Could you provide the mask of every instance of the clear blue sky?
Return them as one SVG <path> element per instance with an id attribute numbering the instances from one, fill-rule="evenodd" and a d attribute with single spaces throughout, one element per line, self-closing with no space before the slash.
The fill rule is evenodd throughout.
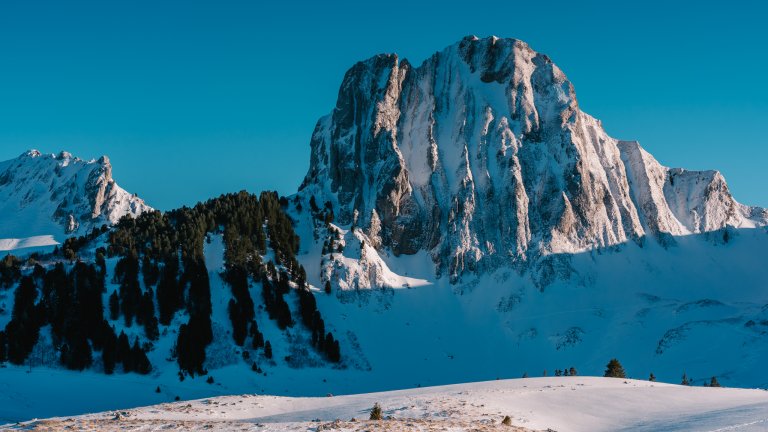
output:
<path id="1" fill-rule="evenodd" d="M 454 2 L 385 1 L 377 2 L 295 1 L 66 1 L 0 1 L 0 160 L 11 159 L 30 147 L 53 153 L 65 149 L 85 159 L 109 154 L 118 183 L 162 210 L 192 203 L 227 191 L 274 189 L 288 195 L 296 189 L 306 171 L 309 157 L 309 138 L 316 120 L 333 108 L 343 72 L 355 62 L 381 52 L 396 52 L 415 64 L 467 34 L 520 38 L 552 58 L 574 82 L 582 109 L 601 119 L 609 134 L 622 139 L 637 139 L 664 164 L 695 169 L 719 169 L 724 173 L 737 199 L 745 203 L 768 206 L 766 171 L 768 164 L 768 83 L 768 32 L 764 29 L 768 8 L 762 1 L 697 2 L 534 1 Z"/>

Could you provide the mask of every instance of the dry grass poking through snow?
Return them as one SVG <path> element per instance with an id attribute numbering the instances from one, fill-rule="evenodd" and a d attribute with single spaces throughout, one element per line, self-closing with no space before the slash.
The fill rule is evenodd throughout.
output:
<path id="1" fill-rule="evenodd" d="M 235 421 L 192 421 L 170 420 L 123 419 L 99 419 L 70 418 L 66 419 L 37 421 L 26 425 L 22 430 L 47 432 L 52 431 L 123 431 L 223 431 L 232 432 L 236 431 L 291 432 L 372 432 L 376 431 L 389 432 L 425 432 L 432 431 L 449 432 L 470 431 L 475 432 L 494 431 L 517 432 L 529 432 L 530 429 L 500 424 L 503 419 L 493 420 L 471 421 L 456 419 L 393 419 L 377 421 L 351 421 L 280 423 L 264 424 Z"/>

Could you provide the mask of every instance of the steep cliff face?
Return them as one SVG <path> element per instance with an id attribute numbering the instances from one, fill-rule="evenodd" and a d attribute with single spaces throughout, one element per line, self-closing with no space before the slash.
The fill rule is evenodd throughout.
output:
<path id="1" fill-rule="evenodd" d="M 135 216 L 152 209 L 143 200 L 119 187 L 112 177 L 112 167 L 108 158 L 104 156 L 97 160 L 85 161 L 63 151 L 59 155 L 45 154 L 31 150 L 14 159 L 0 163 L 0 238 L 20 238 L 33 236 L 50 235 L 58 239 L 71 235 L 82 235 L 93 227 L 113 223 L 126 214 Z"/>
<path id="2" fill-rule="evenodd" d="M 335 110 L 319 120 L 311 140 L 310 169 L 300 189 L 300 195 L 334 203 L 338 222 L 368 229 L 375 224 L 381 246 L 397 255 L 429 250 L 440 274 L 447 274 L 455 279 L 465 272 L 507 265 L 518 266 L 541 255 L 577 252 L 641 239 L 645 236 L 661 237 L 716 230 L 727 226 L 744 227 L 766 224 L 765 210 L 746 207 L 734 201 L 721 175 L 715 171 L 695 172 L 663 167 L 635 142 L 620 142 L 606 134 L 599 121 L 580 111 L 572 83 L 552 61 L 519 40 L 469 37 L 433 55 L 417 68 L 393 55 L 379 55 L 355 65 L 344 76 Z"/>

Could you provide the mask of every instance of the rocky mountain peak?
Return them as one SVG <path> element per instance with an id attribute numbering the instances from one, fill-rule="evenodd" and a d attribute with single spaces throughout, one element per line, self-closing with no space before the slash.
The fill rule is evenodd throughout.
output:
<path id="1" fill-rule="evenodd" d="M 412 254 L 421 250 L 430 251 L 440 273 L 446 272 L 455 279 L 465 272 L 502 265 L 517 266 L 542 255 L 577 252 L 652 237 L 709 231 L 729 226 L 741 227 L 766 224 L 765 211 L 737 204 L 719 173 L 666 169 L 635 142 L 621 142 L 607 135 L 600 122 L 579 109 L 573 84 L 549 58 L 516 39 L 480 38 L 469 36 L 430 57 L 416 68 L 394 54 L 378 55 L 354 65 L 344 76 L 334 111 L 319 120 L 311 140 L 310 167 L 299 194 L 334 203 L 340 224 L 351 224 L 356 214 L 358 227 L 367 228 L 374 216 L 380 227 L 381 246 L 397 254 Z"/>
<path id="2" fill-rule="evenodd" d="M 127 213 L 135 216 L 152 209 L 143 200 L 119 187 L 112 177 L 112 166 L 108 157 L 103 156 L 97 160 L 84 161 L 65 151 L 55 154 L 44 154 L 36 150 L 31 150 L 14 159 L 0 163 L 0 213 L 4 218 L 0 233 L 0 238 L 16 238 L 45 235 L 51 235 L 59 239 L 71 235 L 81 235 L 97 225 L 114 223 Z"/>

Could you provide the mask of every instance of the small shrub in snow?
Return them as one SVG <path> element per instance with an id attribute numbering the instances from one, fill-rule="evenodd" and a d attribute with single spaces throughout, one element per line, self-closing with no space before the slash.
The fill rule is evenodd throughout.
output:
<path id="1" fill-rule="evenodd" d="M 502 419 L 502 424 L 506 426 L 510 426 L 512 425 L 512 421 L 510 417 L 511 416 L 505 416 L 503 420 Z"/>
<path id="2" fill-rule="evenodd" d="M 379 403 L 375 403 L 373 407 L 370 412 L 370 420 L 382 420 L 382 409 Z"/>

